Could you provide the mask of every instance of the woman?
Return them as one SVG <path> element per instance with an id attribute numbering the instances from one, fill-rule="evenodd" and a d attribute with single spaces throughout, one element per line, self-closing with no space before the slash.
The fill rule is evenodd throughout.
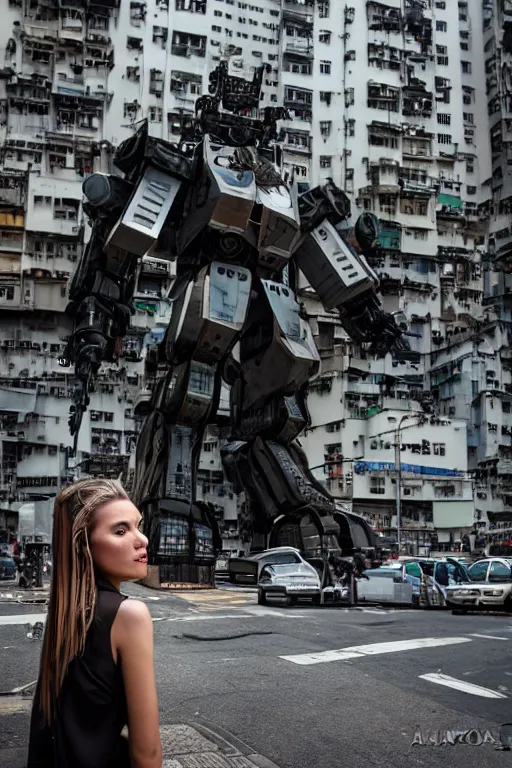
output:
<path id="1" fill-rule="evenodd" d="M 147 539 L 139 530 L 141 516 L 119 483 L 111 480 L 87 479 L 73 484 L 62 491 L 55 501 L 53 532 L 53 572 L 49 607 L 37 688 L 33 706 L 27 768 L 161 768 L 162 760 L 156 688 L 153 664 L 153 627 L 148 609 L 142 602 L 127 599 L 118 592 L 122 581 L 144 578 L 147 572 Z M 128 729 L 127 739 L 121 733 L 126 725 Z"/>

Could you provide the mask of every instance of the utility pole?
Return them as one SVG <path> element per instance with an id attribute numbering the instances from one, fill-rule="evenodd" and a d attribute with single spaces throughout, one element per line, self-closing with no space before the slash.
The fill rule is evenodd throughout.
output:
<path id="1" fill-rule="evenodd" d="M 398 555 L 400 558 L 401 548 L 401 483 L 402 479 L 401 474 L 401 434 L 400 430 L 401 422 L 396 432 L 395 439 L 395 460 L 396 482 L 396 514 Z"/>

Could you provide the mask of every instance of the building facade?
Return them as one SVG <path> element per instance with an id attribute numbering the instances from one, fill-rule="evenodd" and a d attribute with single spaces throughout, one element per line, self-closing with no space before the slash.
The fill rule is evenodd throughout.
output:
<path id="1" fill-rule="evenodd" d="M 388 311 L 401 311 L 413 335 L 410 353 L 374 359 L 347 338 L 334 313 L 324 310 L 304 279 L 299 287 L 322 358 L 322 372 L 309 393 L 312 426 L 302 441 L 314 470 L 336 496 L 370 518 L 383 532 L 396 535 L 396 443 L 400 443 L 403 526 L 413 546 L 425 546 L 435 529 L 439 545 L 454 546 L 473 525 L 497 527 L 505 537 L 512 492 L 512 442 L 507 254 L 512 238 L 509 228 L 509 69 L 512 10 L 506 0 L 386 0 L 250 0 L 5 0 L 0 13 L 0 507 L 6 528 L 21 503 L 50 495 L 81 472 L 130 476 L 130 460 L 152 383 L 147 362 L 170 316 L 168 296 L 174 266 L 156 252 L 140 268 L 131 330 L 117 365 L 104 367 L 82 426 L 77 457 L 70 458 L 67 414 L 73 383 L 72 369 L 60 364 L 67 334 L 66 287 L 89 234 L 82 210 L 81 184 L 88 173 L 111 170 L 113 150 L 147 117 L 151 134 L 174 142 L 194 112 L 195 99 L 207 91 L 209 72 L 226 57 L 233 73 L 249 76 L 256 65 L 267 64 L 260 106 L 285 104 L 292 118 L 280 123 L 285 166 L 294 172 L 302 191 L 331 178 L 351 196 L 354 214 L 371 210 L 383 221 L 375 266 L 382 280 L 382 302 Z M 242 548 L 237 522 L 243 506 L 223 477 L 219 451 L 226 436 L 227 404 L 224 396 L 218 424 L 212 425 L 204 441 L 198 495 L 216 505 L 228 549 Z M 404 424 L 400 437 L 392 431 L 408 412 L 428 416 L 428 425 Z M 428 468 L 431 474 L 402 467 Z"/>

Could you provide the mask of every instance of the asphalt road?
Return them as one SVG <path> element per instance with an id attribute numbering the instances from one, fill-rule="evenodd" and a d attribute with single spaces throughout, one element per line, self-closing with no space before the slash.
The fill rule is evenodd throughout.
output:
<path id="1" fill-rule="evenodd" d="M 321 768 L 391 765 L 395 768 L 442 765 L 470 767 L 512 765 L 512 754 L 496 749 L 497 744 L 412 745 L 420 729 L 422 741 L 442 738 L 446 731 L 472 731 L 471 740 L 498 738 L 499 726 L 512 721 L 512 616 L 452 616 L 449 612 L 298 607 L 287 608 L 277 604 L 267 608 L 257 607 L 255 594 L 229 590 L 167 597 L 130 584 L 125 591 L 146 599 L 155 622 L 155 659 L 162 725 L 196 724 L 273 761 L 279 768 Z M 6 623 L 32 621 L 45 607 L 3 601 L 0 590 L 0 688 L 6 692 L 35 680 L 41 643 L 28 637 L 29 623 Z M 22 768 L 30 701 L 3 695 L 0 699 L 0 768 Z M 195 760 L 185 765 L 215 765 Z"/>

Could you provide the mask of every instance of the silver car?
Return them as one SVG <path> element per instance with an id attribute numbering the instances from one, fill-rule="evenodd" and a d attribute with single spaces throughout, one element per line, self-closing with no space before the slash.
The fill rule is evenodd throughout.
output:
<path id="1" fill-rule="evenodd" d="M 231 583 L 249 585 L 256 585 L 263 567 L 268 564 L 297 564 L 304 561 L 298 549 L 291 547 L 283 546 L 244 556 L 230 558 L 227 564 L 228 576 Z"/>
<path id="2" fill-rule="evenodd" d="M 455 611 L 464 613 L 471 609 L 497 610 L 504 609 L 508 612 L 512 612 L 512 559 L 495 557 L 479 560 L 473 563 L 467 570 L 471 583 L 447 588 L 446 593 L 446 604 Z"/>
<path id="3" fill-rule="evenodd" d="M 319 575 L 314 567 L 301 558 L 301 562 L 297 562 L 290 564 L 282 564 L 266 565 L 262 568 L 258 582 L 258 604 L 265 605 L 269 596 L 285 599 L 288 605 L 294 605 L 302 598 L 310 599 L 316 605 L 321 605 L 321 581 Z"/>

